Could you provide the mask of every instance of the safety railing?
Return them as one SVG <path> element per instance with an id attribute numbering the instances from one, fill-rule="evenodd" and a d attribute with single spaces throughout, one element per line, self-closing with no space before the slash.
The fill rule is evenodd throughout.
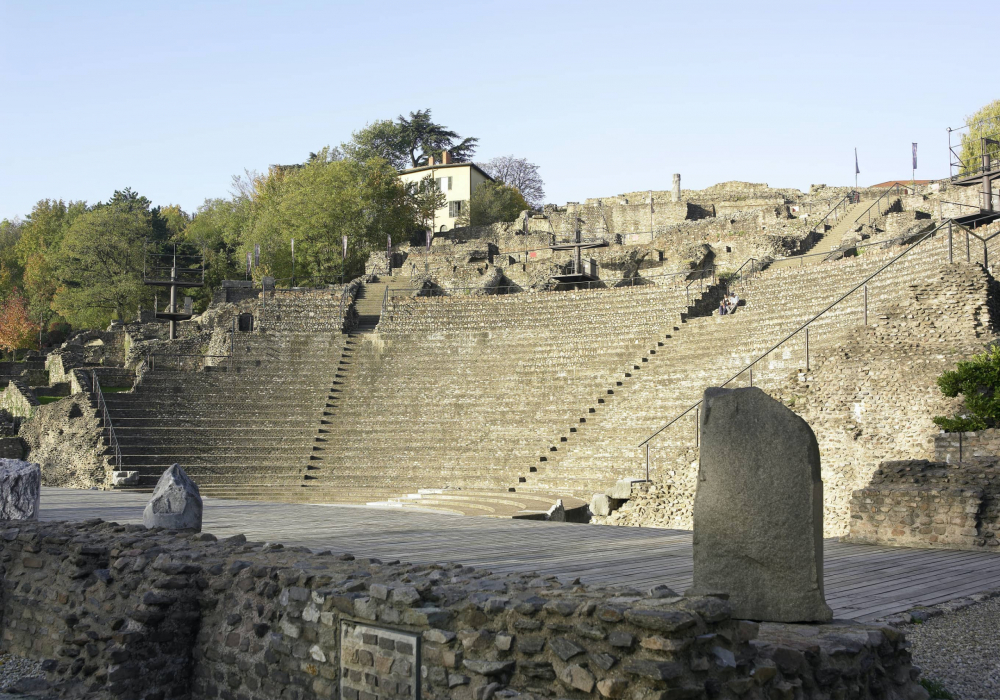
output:
<path id="1" fill-rule="evenodd" d="M 867 283 L 903 258 L 938 232 L 944 230 L 949 233 L 949 262 L 951 262 L 951 244 L 953 227 L 967 228 L 948 219 L 922 235 L 919 239 L 850 289 L 748 363 L 718 386 L 722 388 L 744 375 L 748 375 L 749 385 L 753 387 L 753 367 L 759 363 L 799 333 L 804 331 L 805 357 L 806 369 L 809 370 L 809 326 L 818 319 L 856 292 L 863 289 L 863 323 L 868 324 L 868 300 Z M 699 400 L 674 417 L 639 443 L 638 447 L 645 447 L 646 466 L 647 478 L 649 471 L 649 445 L 658 436 L 690 413 L 696 412 L 695 447 L 700 439 L 698 422 L 700 422 L 699 412 L 703 400 Z M 987 254 L 984 244 L 984 261 Z"/>
<path id="2" fill-rule="evenodd" d="M 108 438 L 108 443 L 112 450 L 115 468 L 116 471 L 120 471 L 122 463 L 122 455 L 120 446 L 114 430 L 109 410 L 108 410 L 96 371 L 91 370 L 92 388 L 97 399 L 98 409 L 100 411 L 103 425 L 102 430 L 102 439 L 106 430 Z"/>

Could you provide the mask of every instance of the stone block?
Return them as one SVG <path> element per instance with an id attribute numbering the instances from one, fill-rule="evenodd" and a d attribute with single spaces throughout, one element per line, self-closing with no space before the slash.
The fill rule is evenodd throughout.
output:
<path id="1" fill-rule="evenodd" d="M 606 516 L 610 514 L 610 500 L 608 496 L 604 494 L 594 494 L 591 501 L 590 506 L 591 513 L 596 516 Z"/>
<path id="2" fill-rule="evenodd" d="M 631 499 L 633 484 L 645 483 L 644 479 L 621 479 L 616 482 L 616 484 L 605 492 L 608 497 L 612 499 L 626 500 Z"/>
<path id="3" fill-rule="evenodd" d="M 41 471 L 39 465 L 16 459 L 0 459 L 0 520 L 37 520 L 40 504 Z"/>
<path id="4" fill-rule="evenodd" d="M 131 486 L 138 485 L 139 481 L 139 471 L 114 471 L 112 474 L 112 486 Z"/>
<path id="5" fill-rule="evenodd" d="M 818 443 L 807 422 L 756 387 L 731 390 L 710 388 L 704 394 L 700 464 L 694 507 L 694 582 L 690 594 L 728 593 L 734 618 L 782 622 L 816 622 L 833 618 L 823 594 L 823 494 Z"/>
<path id="6" fill-rule="evenodd" d="M 152 496 L 143 513 L 143 523 L 147 528 L 158 527 L 169 529 L 190 529 L 201 530 L 203 506 L 198 487 L 187 475 L 179 464 L 174 464 L 163 473 L 157 483 Z"/>

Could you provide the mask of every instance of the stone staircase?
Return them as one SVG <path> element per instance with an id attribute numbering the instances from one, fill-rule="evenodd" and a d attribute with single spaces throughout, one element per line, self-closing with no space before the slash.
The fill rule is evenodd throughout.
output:
<path id="1" fill-rule="evenodd" d="M 390 295 L 410 292 L 410 284 L 408 278 L 388 276 L 390 277 L 379 277 L 376 281 L 364 283 L 355 298 L 353 306 L 358 315 L 355 332 L 365 333 L 373 331 L 381 320 L 382 307 L 387 289 Z"/>
<path id="2" fill-rule="evenodd" d="M 770 269 L 782 269 L 793 266 L 807 266 L 822 263 L 825 257 L 839 246 L 842 239 L 852 228 L 858 225 L 860 217 L 864 216 L 874 200 L 863 200 L 852 205 L 836 222 L 831 229 L 827 231 L 802 255 L 794 256 L 776 261 L 770 265 Z M 893 202 L 889 202 L 887 206 L 899 201 L 897 197 Z"/>

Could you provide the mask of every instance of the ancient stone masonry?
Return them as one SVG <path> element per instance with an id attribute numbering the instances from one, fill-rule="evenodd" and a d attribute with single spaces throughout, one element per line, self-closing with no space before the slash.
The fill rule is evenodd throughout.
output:
<path id="1" fill-rule="evenodd" d="M 80 524 L 7 522 L 0 529 L 3 586 L 1 635 L 4 651 L 40 660 L 57 696 L 66 697 L 200 700 L 204 698 L 289 699 L 451 698 L 465 700 L 520 696 L 528 700 L 545 697 L 584 698 L 764 700 L 769 698 L 923 700 L 904 637 L 892 627 L 843 623 L 816 626 L 759 624 L 733 619 L 729 603 L 717 597 L 677 597 L 664 590 L 603 589 L 524 574 L 496 575 L 455 564 L 413 565 L 248 542 L 240 535 L 217 542 L 213 535 L 180 533 L 90 521 Z"/>
<path id="2" fill-rule="evenodd" d="M 851 526 L 845 541 L 913 547 L 981 550 L 985 548 L 1000 552 L 1000 470 L 995 456 L 991 464 L 974 463 L 959 465 L 921 460 L 893 461 L 883 462 L 875 472 L 869 484 L 853 492 L 851 500 Z"/>
<path id="3" fill-rule="evenodd" d="M 792 378 L 774 392 L 812 425 L 820 441 L 826 497 L 826 517 L 829 534 L 846 534 L 850 521 L 852 491 L 867 486 L 880 461 L 933 458 L 937 427 L 931 422 L 934 415 L 951 415 L 959 406 L 961 400 L 944 397 L 935 383 L 938 375 L 983 349 L 995 336 L 994 322 L 998 317 L 996 282 L 977 265 L 941 265 L 935 277 L 907 285 L 905 297 L 850 333 L 840 346 L 819 353 L 812 369 Z"/>

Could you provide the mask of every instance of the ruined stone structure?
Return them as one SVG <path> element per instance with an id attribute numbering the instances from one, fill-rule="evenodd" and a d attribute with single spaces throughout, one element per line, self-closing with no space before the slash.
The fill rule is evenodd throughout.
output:
<path id="1" fill-rule="evenodd" d="M 882 463 L 866 487 L 855 491 L 851 499 L 851 526 L 845 541 L 913 547 L 1000 551 L 1000 472 L 995 456 L 992 464 L 953 465 L 925 460 L 893 461 Z"/>
<path id="2" fill-rule="evenodd" d="M 871 216 L 861 217 L 873 200 L 843 210 L 835 225 L 818 227 L 807 242 L 800 221 L 795 246 L 823 254 L 756 261 L 733 276 L 743 261 L 720 245 L 731 218 L 686 219 L 647 244 L 616 243 L 606 251 L 621 287 L 547 292 L 542 281 L 559 262 L 505 250 L 505 245 L 544 238 L 529 231 L 532 219 L 480 238 L 435 240 L 430 254 L 395 252 L 393 276 L 366 276 L 347 285 L 309 291 L 267 290 L 241 283 L 224 288 L 206 314 L 179 324 L 179 341 L 165 341 L 163 323 L 130 323 L 119 332 L 125 369 L 142 375 L 134 391 L 104 395 L 122 455 L 121 472 L 134 472 L 138 488 L 151 488 L 166 467 L 180 462 L 206 495 L 322 502 L 390 501 L 495 515 L 513 497 L 524 515 L 543 515 L 560 497 L 569 512 L 617 481 L 646 476 L 645 437 L 696 402 L 705 387 L 719 385 L 879 269 L 925 231 L 934 208 L 924 194 L 889 199 Z M 781 398 L 815 428 L 823 458 L 827 534 L 847 534 L 852 491 L 865 487 L 881 460 L 932 458 L 933 416 L 952 412 L 956 402 L 939 395 L 935 377 L 994 338 L 996 290 L 992 277 L 956 239 L 952 265 L 940 232 L 867 282 L 868 326 L 861 289 L 811 323 L 809 365 L 801 332 L 754 365 L 752 383 Z M 697 455 L 692 412 L 650 442 L 647 502 L 657 497 L 655 524 L 690 527 Z M 727 182 L 705 195 L 684 191 L 683 206 L 744 202 L 747 208 L 731 216 L 760 221 L 759 201 L 773 196 L 795 201 L 791 192 Z M 62 352 L 62 371 L 83 392 L 90 392 L 88 373 L 113 369 L 73 365 Z M 51 474 L 58 455 L 27 422 L 22 432 L 32 450 L 51 451 L 40 463 Z M 741 295 L 737 313 L 721 317 L 713 313 L 726 289 Z M 104 435 L 106 478 L 92 483 L 113 484 L 110 437 Z M 632 518 L 635 503 L 610 516 L 612 522 L 644 522 Z M 653 194 L 653 208 L 673 206 L 667 193 Z M 53 425 L 73 415 L 52 410 L 46 419 Z M 819 187 L 810 197 L 842 196 L 841 192 Z M 752 380 L 745 370 L 729 386 L 747 386 Z M 683 274 L 662 276 L 676 264 Z M 76 453 L 94 449 L 81 441 Z"/>
<path id="3" fill-rule="evenodd" d="M 536 697 L 722 700 L 775 698 L 917 700 L 924 698 L 903 635 L 891 626 L 852 624 L 812 625 L 760 624 L 734 619 L 729 603 L 717 597 L 663 597 L 659 588 L 649 592 L 567 584 L 529 574 L 496 575 L 455 564 L 412 565 L 249 542 L 241 535 L 218 541 L 211 535 L 173 532 L 97 521 L 79 524 L 6 522 L 0 526 L 0 552 L 3 558 L 0 634 L 8 652 L 40 660 L 54 693 L 66 697 L 200 700 L 231 697 L 250 700 L 340 698 L 449 698 Z"/>

